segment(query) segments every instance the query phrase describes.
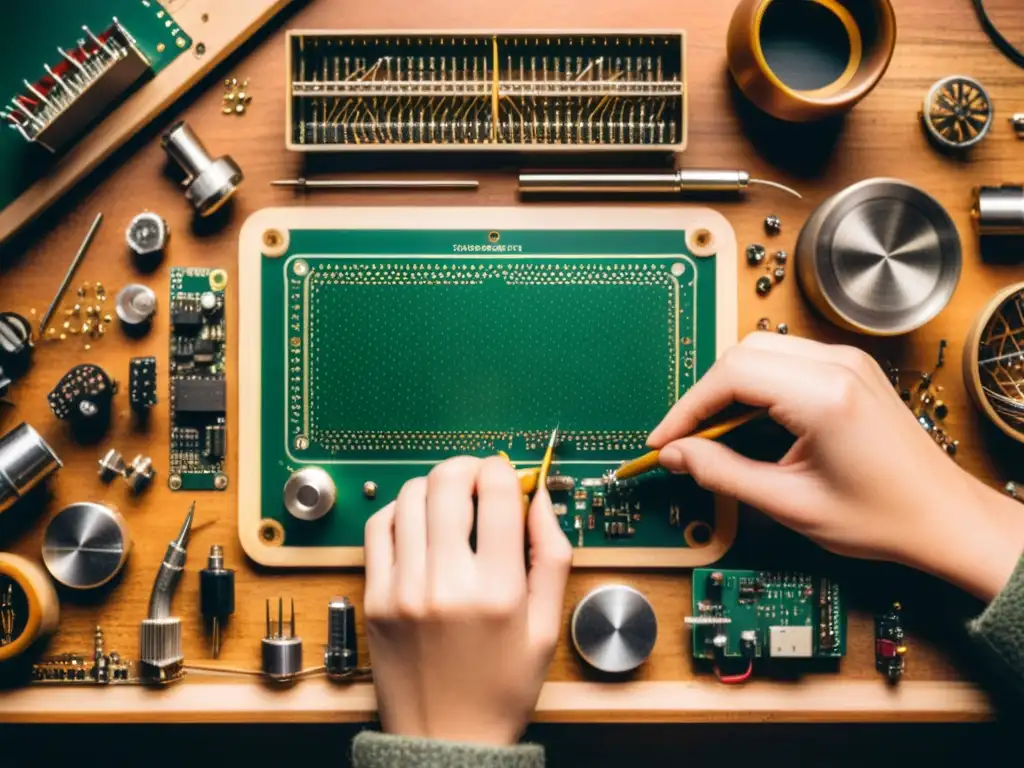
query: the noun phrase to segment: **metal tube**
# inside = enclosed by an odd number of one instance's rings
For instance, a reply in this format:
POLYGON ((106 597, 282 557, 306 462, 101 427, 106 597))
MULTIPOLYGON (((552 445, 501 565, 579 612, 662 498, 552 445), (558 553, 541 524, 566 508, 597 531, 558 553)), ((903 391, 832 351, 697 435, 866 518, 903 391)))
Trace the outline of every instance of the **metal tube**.
POLYGON ((978 187, 973 190, 974 198, 971 214, 980 235, 1024 235, 1024 185, 1004 185, 999 187, 978 187))
POLYGON ((186 173, 190 179, 197 176, 203 171, 213 164, 213 159, 187 123, 179 122, 163 135, 161 142, 164 149, 171 157, 186 173))
POLYGON ((4 512, 52 473, 62 466, 62 462, 36 431, 28 423, 23 423, 0 438, 0 513, 4 512))

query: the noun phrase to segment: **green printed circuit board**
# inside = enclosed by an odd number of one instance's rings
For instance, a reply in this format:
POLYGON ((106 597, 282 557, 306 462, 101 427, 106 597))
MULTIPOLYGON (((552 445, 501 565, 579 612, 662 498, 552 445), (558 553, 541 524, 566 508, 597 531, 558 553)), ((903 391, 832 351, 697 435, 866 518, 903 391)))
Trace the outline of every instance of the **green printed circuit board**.
MULTIPOLYGON (((258 444, 259 469, 242 465, 242 472, 258 477, 258 513, 265 542, 289 547, 361 547, 366 518, 396 496, 403 483, 451 455, 505 455, 519 468, 539 463, 551 429, 557 424, 561 433, 549 486, 563 530, 576 547, 674 548, 705 545, 713 533, 716 499, 686 478, 659 473, 612 487, 602 481, 605 472, 644 451, 647 432, 714 361, 716 354, 716 259, 693 257, 680 230, 576 229, 569 222, 564 229, 289 229, 274 254, 246 254, 244 233, 241 257, 243 359, 255 368, 242 375, 242 430, 258 423, 258 438, 241 438, 243 452, 258 444), (332 512, 314 522, 294 518, 285 507, 281 490, 294 472, 309 465, 327 470, 337 490, 332 512), (258 403, 244 391, 258 383, 258 403)), ((239 509, 242 527, 249 511, 239 509)))
POLYGON ((698 568, 693 571, 693 616, 688 621, 693 623, 693 656, 699 659, 737 658, 812 659, 844 657, 846 646, 846 611, 840 586, 830 578, 790 572, 698 568))

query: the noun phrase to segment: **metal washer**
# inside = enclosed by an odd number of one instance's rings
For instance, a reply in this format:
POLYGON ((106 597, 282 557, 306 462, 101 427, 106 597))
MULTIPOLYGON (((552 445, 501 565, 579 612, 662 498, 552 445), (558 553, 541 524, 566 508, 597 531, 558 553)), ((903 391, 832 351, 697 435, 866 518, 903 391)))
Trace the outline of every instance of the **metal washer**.
POLYGON ((573 645, 582 659, 597 670, 608 673, 624 673, 636 669, 649 657, 657 637, 657 621, 653 608, 645 596, 634 588, 623 585, 614 584, 601 587, 587 594, 577 605, 572 616, 570 626, 573 645))

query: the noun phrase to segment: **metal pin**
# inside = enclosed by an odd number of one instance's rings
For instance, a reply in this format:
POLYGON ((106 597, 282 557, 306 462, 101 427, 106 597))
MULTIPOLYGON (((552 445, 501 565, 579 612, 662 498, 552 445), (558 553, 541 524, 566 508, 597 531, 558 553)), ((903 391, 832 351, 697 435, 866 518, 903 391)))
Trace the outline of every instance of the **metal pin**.
POLYGON ((39 326, 41 334, 52 317, 64 295, 72 279, 94 238, 103 217, 101 212, 96 217, 82 242, 55 295, 43 316, 39 326))

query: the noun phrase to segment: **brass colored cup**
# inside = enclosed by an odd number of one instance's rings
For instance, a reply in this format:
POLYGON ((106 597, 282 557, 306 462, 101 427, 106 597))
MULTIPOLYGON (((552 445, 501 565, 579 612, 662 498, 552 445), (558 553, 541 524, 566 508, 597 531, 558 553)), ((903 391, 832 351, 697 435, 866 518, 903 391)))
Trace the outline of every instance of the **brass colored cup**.
POLYGON ((727 53, 730 70, 739 88, 751 102, 774 117, 791 122, 812 122, 846 112, 869 93, 881 79, 891 61, 896 39, 895 15, 889 0, 741 0, 733 14, 728 32, 727 53), (776 5, 773 13, 785 12, 801 3, 816 3, 834 14, 845 30, 849 41, 849 56, 844 71, 831 83, 812 90, 800 90, 786 84, 768 64, 761 39, 762 23, 769 6, 776 5))

